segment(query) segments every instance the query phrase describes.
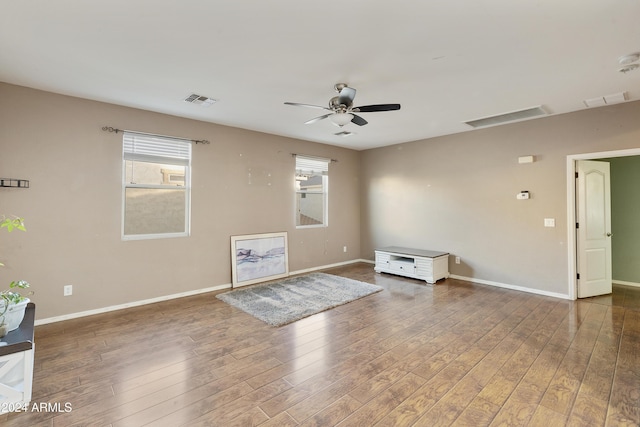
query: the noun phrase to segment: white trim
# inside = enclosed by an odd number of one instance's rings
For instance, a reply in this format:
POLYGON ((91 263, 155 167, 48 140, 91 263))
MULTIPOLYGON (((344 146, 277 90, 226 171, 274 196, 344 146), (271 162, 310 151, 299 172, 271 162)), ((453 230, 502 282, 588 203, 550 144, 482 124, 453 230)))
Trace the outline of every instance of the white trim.
POLYGON ((290 276, 295 275, 303 274, 320 270, 331 268, 338 267, 355 263, 360 262, 369 262, 371 261, 360 259, 356 259, 354 260, 346 261, 327 265, 323 266, 314 267, 290 272, 290 276))
MULTIPOLYGON (((68 320, 130 308, 169 300, 232 288, 231 283, 211 287, 169 295, 106 307, 54 317, 36 320, 34 325, 36 326, 68 320)), ((473 278, 451 274, 449 278, 481 284, 541 295, 564 299, 571 299, 568 295, 544 291, 536 289, 473 278)), ((297 275, 332 268, 338 267, 360 262, 371 264, 375 264, 374 260, 362 259, 355 259, 347 261, 321 266, 298 270, 289 272, 289 276, 297 275)), ((634 284, 630 282, 626 282, 614 281, 618 283, 631 286, 640 286, 640 284, 634 284)))
MULTIPOLYGON (((148 299, 131 302, 113 306, 106 307, 54 317, 36 320, 35 326, 83 317, 134 307, 185 297, 232 288, 231 283, 211 287, 148 299)), ((335 267, 337 267, 359 262, 366 262, 371 263, 372 261, 361 259, 357 259, 348 261, 322 266, 290 272, 289 276, 335 267)))
POLYGON ((563 299, 571 299, 569 295, 552 292, 545 291, 537 289, 508 284, 503 283, 468 277, 450 274, 449 278, 487 285, 519 291, 535 294, 552 297, 563 299))
POLYGON ((178 233, 161 233, 149 234, 127 235, 123 235, 121 239, 124 242, 129 241, 144 240, 163 239, 174 238, 189 237, 191 233, 187 232, 182 232, 178 233))
POLYGON ((617 280, 613 280, 612 283, 622 285, 636 287, 640 287, 640 283, 634 282, 623 281, 617 280))
POLYGON ((324 228, 328 227, 327 225, 323 224, 313 224, 309 225, 304 225, 296 226, 296 229, 303 229, 320 228, 324 228))
POLYGON ((576 222, 576 212, 575 208, 576 194, 575 190, 576 182, 575 178, 576 168, 576 159, 572 156, 567 156, 567 167, 566 165, 567 175, 566 189, 567 197, 567 238, 568 266, 568 287, 567 292, 571 300, 577 299, 577 256, 576 239, 577 237, 575 224, 576 222))
POLYGON ((106 307, 54 317, 36 320, 35 322, 35 326, 51 323, 104 313, 134 307, 170 300, 210 292, 231 288, 231 283, 201 289, 174 294, 148 299, 131 302, 113 306, 106 307))
POLYGON ((617 157, 635 156, 640 155, 640 148, 590 153, 567 155, 567 241, 568 265, 568 298, 572 300, 577 300, 577 271, 576 258, 577 254, 576 241, 576 230, 575 226, 576 218, 575 199, 576 201, 575 186, 576 160, 587 160, 617 157))

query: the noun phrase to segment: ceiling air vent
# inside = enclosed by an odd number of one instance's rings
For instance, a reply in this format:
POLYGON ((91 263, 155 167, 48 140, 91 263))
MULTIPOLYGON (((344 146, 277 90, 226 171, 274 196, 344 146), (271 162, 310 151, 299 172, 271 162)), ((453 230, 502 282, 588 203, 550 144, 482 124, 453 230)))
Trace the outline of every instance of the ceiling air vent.
POLYGON ((464 122, 464 123, 475 128, 490 126, 495 125, 524 120, 540 116, 543 116, 549 114, 540 106, 534 107, 498 115, 477 119, 464 122))
POLYGON ((627 92, 622 92, 618 93, 595 98, 587 99, 582 102, 589 108, 594 107, 598 107, 606 105, 611 105, 624 102, 628 100, 627 92))
POLYGON ((187 97, 183 100, 186 102, 207 107, 218 101, 209 97, 196 94, 192 94, 187 97))
POLYGON ((346 131, 343 131, 336 133, 333 135, 345 137, 350 136, 354 134, 353 132, 346 131))

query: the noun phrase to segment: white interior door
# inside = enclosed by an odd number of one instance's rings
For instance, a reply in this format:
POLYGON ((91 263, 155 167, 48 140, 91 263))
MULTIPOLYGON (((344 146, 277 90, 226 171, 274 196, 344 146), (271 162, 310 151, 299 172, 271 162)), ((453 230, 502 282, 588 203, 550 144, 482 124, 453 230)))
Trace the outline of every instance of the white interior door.
POLYGON ((610 170, 608 162, 582 160, 577 162, 578 175, 577 180, 576 203, 578 228, 577 233, 577 270, 579 275, 578 284, 578 298, 607 294, 612 292, 611 228, 610 170))

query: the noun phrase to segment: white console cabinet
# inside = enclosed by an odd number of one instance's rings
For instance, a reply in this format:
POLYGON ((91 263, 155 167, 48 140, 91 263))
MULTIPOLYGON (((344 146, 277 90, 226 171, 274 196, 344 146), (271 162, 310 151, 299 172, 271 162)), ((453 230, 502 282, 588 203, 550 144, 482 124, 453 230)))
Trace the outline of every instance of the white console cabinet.
POLYGON ((23 320, 19 327, 0 339, 0 413, 11 412, 21 409, 28 408, 32 395, 32 389, 34 358, 34 329, 35 303, 28 302, 23 320))
POLYGON ((444 252, 398 247, 393 246, 377 249, 375 251, 375 271, 379 273, 389 273, 424 280, 428 283, 433 284, 437 281, 449 277, 448 263, 449 253, 444 252))

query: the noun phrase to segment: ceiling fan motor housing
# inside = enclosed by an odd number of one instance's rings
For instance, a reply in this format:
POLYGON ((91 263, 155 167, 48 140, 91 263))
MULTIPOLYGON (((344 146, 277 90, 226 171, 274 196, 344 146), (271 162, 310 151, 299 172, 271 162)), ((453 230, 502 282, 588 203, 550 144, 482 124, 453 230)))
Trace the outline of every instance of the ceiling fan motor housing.
POLYGON ((348 85, 344 83, 336 83, 334 86, 335 91, 339 93, 341 92, 343 88, 348 87, 348 85))

